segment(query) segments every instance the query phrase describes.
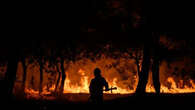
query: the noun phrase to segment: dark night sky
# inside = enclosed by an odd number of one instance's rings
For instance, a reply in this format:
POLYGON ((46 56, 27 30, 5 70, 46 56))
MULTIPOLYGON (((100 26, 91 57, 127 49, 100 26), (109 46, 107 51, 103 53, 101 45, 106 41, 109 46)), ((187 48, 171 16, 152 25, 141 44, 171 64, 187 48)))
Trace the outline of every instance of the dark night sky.
MULTIPOLYGON (((6 3, 4 4, 3 13, 3 27, 4 37, 2 37, 2 41, 1 45, 6 46, 12 44, 17 45, 18 41, 22 41, 19 44, 23 45, 24 41, 36 40, 45 39, 52 39, 62 41, 62 39, 66 41, 72 41, 76 43, 80 42, 92 44, 99 42, 106 42, 110 41, 116 43, 123 44, 127 44, 138 43, 142 42, 145 36, 134 37, 123 33, 116 33, 114 30, 109 33, 101 32, 93 33, 95 34, 87 33, 81 34, 80 30, 81 26, 87 24, 86 22, 94 14, 96 10, 93 6, 93 2, 96 4, 97 9, 101 9, 101 5, 105 5, 106 1, 110 0, 96 0, 98 1, 85 0, 71 1, 73 0, 61 3, 45 2, 32 3, 30 2, 23 3, 25 2, 6 3), (8 39, 9 40, 3 40, 3 39, 8 39)), ((176 1, 160 0, 155 2, 141 2, 144 7, 144 13, 150 18, 149 23, 152 27, 154 31, 165 33, 171 37, 176 36, 175 38, 181 39, 185 39, 189 40, 194 34, 192 26, 194 26, 193 11, 192 6, 188 3, 176 1)), ((139 7, 139 5, 135 5, 129 4, 128 10, 132 8, 129 6, 135 7, 139 7)), ((129 3, 134 3, 133 0, 129 0, 128 4, 129 3)), ((119 0, 120 2, 124 2, 126 0, 119 0)), ((94 23, 100 23, 94 21, 94 23)))

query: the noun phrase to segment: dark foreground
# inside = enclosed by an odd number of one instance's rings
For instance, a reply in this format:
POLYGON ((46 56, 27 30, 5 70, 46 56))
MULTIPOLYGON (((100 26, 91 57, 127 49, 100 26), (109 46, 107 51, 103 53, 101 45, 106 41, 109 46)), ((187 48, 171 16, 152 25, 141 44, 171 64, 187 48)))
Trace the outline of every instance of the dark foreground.
POLYGON ((116 109, 120 110, 129 108, 129 110, 132 110, 132 108, 156 109, 163 109, 161 108, 170 109, 174 109, 182 107, 185 107, 186 110, 195 108, 195 93, 181 94, 162 94, 158 95, 150 93, 151 94, 147 94, 140 96, 138 96, 134 94, 126 95, 119 95, 121 94, 115 95, 108 95, 105 97, 106 99, 103 104, 99 105, 95 105, 90 103, 86 100, 88 96, 87 94, 66 94, 63 96, 53 99, 52 98, 48 100, 44 99, 40 100, 34 99, 21 99, 15 98, 11 101, 7 101, 1 102, 2 106, 0 106, 6 110, 10 109, 19 110, 23 109, 26 110, 32 109, 33 110, 64 110, 68 108, 68 110, 75 109, 80 109, 78 110, 85 109, 92 109, 90 110, 97 109, 107 109, 109 110, 116 109), (68 97, 70 97, 73 99, 68 99, 68 97))

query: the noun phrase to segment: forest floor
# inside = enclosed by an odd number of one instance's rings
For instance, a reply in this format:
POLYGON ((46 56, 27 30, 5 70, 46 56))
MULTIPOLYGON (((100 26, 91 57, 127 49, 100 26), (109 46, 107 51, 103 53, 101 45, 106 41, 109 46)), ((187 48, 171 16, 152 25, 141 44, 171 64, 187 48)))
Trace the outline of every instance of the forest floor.
POLYGON ((111 110, 112 109, 125 109, 125 107, 134 108, 140 108, 144 107, 146 109, 154 109, 167 108, 171 108, 175 109, 176 108, 185 107, 186 110, 189 110, 186 108, 195 107, 195 93, 175 94, 162 94, 158 95, 153 93, 148 93, 141 96, 138 96, 134 94, 104 94, 104 101, 103 106, 94 105, 88 102, 89 94, 64 94, 60 96, 54 96, 52 95, 44 96, 40 99, 33 98, 25 99, 21 99, 15 98, 11 101, 7 102, 3 105, 5 109, 19 109, 46 110, 50 110, 48 109, 55 110, 59 110, 68 108, 75 109, 97 109, 102 108, 111 110))

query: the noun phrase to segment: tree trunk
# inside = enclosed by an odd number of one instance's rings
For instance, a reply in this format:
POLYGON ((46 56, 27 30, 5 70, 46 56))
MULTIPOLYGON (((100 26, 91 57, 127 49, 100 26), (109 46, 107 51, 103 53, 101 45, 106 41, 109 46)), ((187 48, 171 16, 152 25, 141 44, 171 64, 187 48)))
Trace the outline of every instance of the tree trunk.
POLYGON ((156 93, 159 94, 160 92, 160 86, 159 73, 159 59, 157 58, 152 59, 154 60, 153 64, 153 68, 152 73, 153 73, 152 77, 153 75, 153 82, 156 93))
POLYGON ((27 67, 25 63, 25 58, 23 58, 22 61, 23 70, 23 74, 22 87, 24 94, 25 96, 25 89, 26 77, 27 67))
POLYGON ((141 72, 140 72, 138 85, 137 86, 136 93, 142 95, 140 94, 144 94, 146 91, 146 87, 148 80, 149 71, 150 67, 150 58, 151 60, 150 52, 152 40, 152 35, 151 20, 150 11, 148 6, 149 6, 147 1, 145 0, 141 0, 140 3, 141 10, 140 11, 141 20, 140 21, 139 33, 141 33, 141 36, 146 36, 142 39, 144 42, 143 58, 142 65, 141 72))
POLYGON ((59 75, 58 76, 58 77, 55 88, 55 92, 57 92, 58 88, 61 75, 60 69, 59 68, 57 64, 57 71, 59 75))
POLYGON ((43 93, 42 92, 42 88, 43 76, 43 65, 42 56, 39 60, 40 70, 40 81, 39 90, 39 94, 43 93))
POLYGON ((160 87, 159 72, 159 59, 160 55, 159 52, 160 52, 159 48, 160 50, 159 45, 159 38, 160 36, 159 35, 155 33, 154 38, 154 44, 153 48, 154 46, 153 55, 153 61, 152 72, 154 88, 155 88, 157 94, 161 93, 160 92, 160 87))
POLYGON ((150 50, 149 52, 150 49, 148 45, 145 45, 144 47, 144 51, 143 55, 144 53, 142 65, 142 69, 140 73, 141 74, 137 74, 139 75, 139 80, 136 91, 137 94, 141 94, 145 93, 146 87, 148 81, 148 77, 150 64, 150 50))
POLYGON ((8 59, 7 71, 5 77, 5 82, 4 80, 5 84, 5 92, 3 93, 6 93, 2 96, 4 96, 6 100, 12 98, 13 93, 12 95, 15 79, 16 81, 16 75, 18 63, 18 58, 16 56, 12 56, 9 58, 8 59))
POLYGON ((66 76, 64 66, 64 59, 62 57, 61 62, 61 69, 62 79, 60 89, 60 93, 63 94, 64 88, 64 83, 66 76))

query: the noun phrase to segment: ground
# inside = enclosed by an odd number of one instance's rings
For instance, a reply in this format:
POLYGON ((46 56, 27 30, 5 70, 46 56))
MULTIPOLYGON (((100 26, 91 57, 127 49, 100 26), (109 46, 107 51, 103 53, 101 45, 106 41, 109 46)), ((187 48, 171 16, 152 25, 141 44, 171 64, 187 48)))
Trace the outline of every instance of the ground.
MULTIPOLYGON (((126 107, 130 109, 135 108, 140 108, 144 107, 146 109, 154 109, 169 108, 177 109, 175 108, 185 107, 186 110, 190 107, 194 106, 195 93, 181 94, 162 94, 158 95, 150 93, 151 94, 146 94, 142 96, 138 96, 134 94, 126 95, 122 95, 118 94, 114 95, 105 95, 106 100, 105 101, 103 105, 104 106, 94 105, 93 105, 87 102, 88 94, 65 94, 57 98, 48 100, 44 99, 40 100, 34 99, 16 99, 16 98, 11 101, 8 102, 4 102, 3 107, 6 109, 23 109, 44 110, 59 110, 68 108, 75 109, 99 109, 103 108, 111 110, 112 109, 125 109, 125 107, 126 107), (69 100, 66 99, 70 98, 69 99, 69 100)), ((48 96, 46 97, 50 97, 52 96, 48 96)))

